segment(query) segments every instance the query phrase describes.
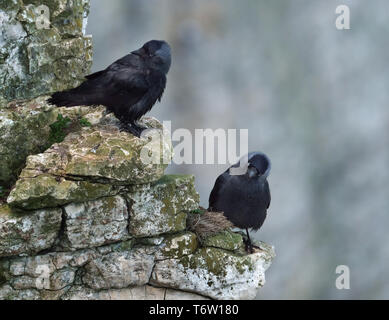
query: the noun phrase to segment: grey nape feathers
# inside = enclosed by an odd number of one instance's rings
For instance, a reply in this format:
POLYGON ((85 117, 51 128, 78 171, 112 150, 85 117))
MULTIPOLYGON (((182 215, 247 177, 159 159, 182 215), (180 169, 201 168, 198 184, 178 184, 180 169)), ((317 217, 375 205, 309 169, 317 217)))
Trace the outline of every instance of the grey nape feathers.
POLYGON ((223 212, 209 212, 203 208, 199 208, 198 212, 192 212, 188 214, 187 221, 187 228, 196 234, 201 243, 205 238, 228 229, 233 228, 233 224, 224 216, 223 212))

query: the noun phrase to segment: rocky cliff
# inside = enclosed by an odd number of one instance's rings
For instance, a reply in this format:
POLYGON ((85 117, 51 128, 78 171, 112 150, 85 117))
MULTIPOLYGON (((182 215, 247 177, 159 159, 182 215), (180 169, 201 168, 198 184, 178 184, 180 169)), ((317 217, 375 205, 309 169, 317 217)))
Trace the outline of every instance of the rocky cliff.
POLYGON ((171 175, 164 174, 173 152, 169 134, 156 119, 146 117, 141 121, 150 130, 140 139, 118 129, 118 121, 111 115, 106 115, 104 107, 55 108, 46 104, 47 93, 75 85, 90 66, 90 38, 82 34, 88 7, 88 1, 45 0, 38 3, 45 4, 51 11, 50 29, 38 29, 33 13, 35 1, 5 0, 0 5, 2 31, 0 42, 9 44, 0 51, 2 85, 0 111, 0 299, 252 299, 265 281, 265 272, 274 257, 273 247, 260 243, 261 249, 250 255, 244 251, 243 236, 228 229, 201 236, 190 226, 191 216, 202 216, 193 176, 171 175))

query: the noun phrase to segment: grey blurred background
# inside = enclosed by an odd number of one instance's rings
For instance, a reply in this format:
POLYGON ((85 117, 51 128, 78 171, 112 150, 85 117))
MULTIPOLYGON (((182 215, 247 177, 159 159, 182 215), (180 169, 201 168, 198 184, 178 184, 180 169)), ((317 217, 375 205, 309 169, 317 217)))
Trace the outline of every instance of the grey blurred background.
MULTIPOLYGON (((165 39, 172 45, 173 61, 163 102, 155 106, 150 114, 161 120, 172 120, 172 128, 249 129, 249 150, 260 150, 271 156, 273 167, 269 181, 272 193, 272 202, 265 225, 254 236, 275 246, 277 257, 267 273, 267 283, 258 295, 258 299, 345 299, 389 298, 389 147, 389 66, 388 62, 389 2, 385 0, 319 0, 270 1, 266 0, 111 0, 91 0, 91 11, 87 30, 94 38, 94 71, 101 69, 151 39, 165 39), (351 12, 351 30, 338 31, 335 27, 335 7, 347 3, 351 12), (348 265, 351 272, 351 290, 336 290, 336 265, 348 265)), ((173 165, 169 167, 168 172, 194 174, 202 205, 207 206, 209 194, 218 175, 226 169, 227 165, 173 165)))

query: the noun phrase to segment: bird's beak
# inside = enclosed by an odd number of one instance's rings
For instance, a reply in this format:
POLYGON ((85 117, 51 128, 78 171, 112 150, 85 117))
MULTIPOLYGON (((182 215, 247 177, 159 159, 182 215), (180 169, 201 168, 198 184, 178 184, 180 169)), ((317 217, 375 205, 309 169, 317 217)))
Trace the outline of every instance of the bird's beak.
POLYGON ((250 178, 254 178, 252 177, 258 176, 259 173, 257 169, 253 167, 249 167, 247 171, 247 173, 249 177, 250 178))

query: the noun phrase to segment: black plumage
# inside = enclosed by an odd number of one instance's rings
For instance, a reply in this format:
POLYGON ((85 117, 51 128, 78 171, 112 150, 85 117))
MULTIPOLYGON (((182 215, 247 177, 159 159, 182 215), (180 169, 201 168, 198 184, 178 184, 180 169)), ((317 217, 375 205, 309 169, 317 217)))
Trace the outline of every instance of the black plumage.
POLYGON ((86 81, 76 88, 61 92, 55 92, 47 102, 59 106, 100 105, 106 106, 108 112, 113 112, 116 117, 121 121, 122 129, 130 132, 139 137, 144 128, 140 127, 136 122, 146 113, 151 109, 156 102, 161 100, 166 84, 166 76, 169 70, 171 63, 171 53, 170 46, 164 41, 152 40, 143 45, 143 47, 131 53, 116 61, 104 70, 86 76, 86 81))
POLYGON ((249 228, 256 230, 260 229, 265 220, 271 199, 269 185, 267 179, 270 172, 271 164, 269 159, 265 154, 257 152, 251 152, 246 158, 246 164, 243 158, 236 164, 231 167, 218 177, 209 198, 209 211, 223 212, 226 217, 237 227, 242 229, 246 229, 247 235, 246 247, 249 252, 253 252, 253 248, 248 231, 249 228), (242 161, 242 167, 248 168, 243 175, 232 175, 231 168, 235 168, 239 167, 242 161))

